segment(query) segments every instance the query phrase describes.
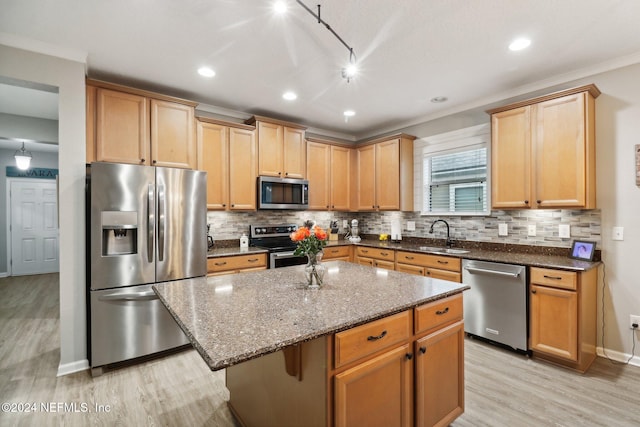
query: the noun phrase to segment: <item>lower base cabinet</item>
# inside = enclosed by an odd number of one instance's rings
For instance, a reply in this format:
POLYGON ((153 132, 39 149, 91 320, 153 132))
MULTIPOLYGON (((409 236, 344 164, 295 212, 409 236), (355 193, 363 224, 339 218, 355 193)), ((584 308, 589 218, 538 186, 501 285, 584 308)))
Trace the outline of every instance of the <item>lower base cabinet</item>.
POLYGON ((229 407, 243 426, 289 426, 372 427, 446 426, 464 412, 464 330, 462 318, 462 294, 458 294, 329 336, 285 348, 281 351, 244 362, 226 369, 226 383, 230 393, 229 407))

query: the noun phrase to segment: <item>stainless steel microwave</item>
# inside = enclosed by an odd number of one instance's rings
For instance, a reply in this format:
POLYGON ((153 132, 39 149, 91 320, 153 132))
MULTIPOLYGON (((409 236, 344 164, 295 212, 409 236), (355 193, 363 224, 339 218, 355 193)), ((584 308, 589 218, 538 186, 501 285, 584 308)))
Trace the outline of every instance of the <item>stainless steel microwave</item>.
POLYGON ((258 203, 258 209, 280 209, 303 210, 308 208, 308 180, 298 179, 269 177, 265 176, 260 176, 257 183, 258 203))

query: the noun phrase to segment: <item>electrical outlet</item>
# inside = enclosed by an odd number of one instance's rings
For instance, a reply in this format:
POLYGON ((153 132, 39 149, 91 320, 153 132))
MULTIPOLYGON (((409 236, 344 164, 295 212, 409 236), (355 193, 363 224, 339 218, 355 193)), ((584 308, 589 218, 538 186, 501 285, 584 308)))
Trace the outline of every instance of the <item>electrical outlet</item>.
POLYGON ((348 220, 343 220, 343 228, 346 229, 348 228, 348 220))
POLYGON ((505 223, 499 223, 498 226, 498 235, 501 236, 508 236, 508 225, 505 223))
POLYGON ((624 228, 620 226, 616 226, 612 228, 612 240, 615 240, 620 241, 624 240, 623 234, 624 228))
POLYGON ((407 224, 407 230, 410 231, 415 231, 415 221, 408 221, 407 224))
POLYGON ((631 329, 635 329, 640 330, 640 315, 630 315, 630 319, 629 328, 631 329), (633 323, 639 326, 636 328, 633 327, 633 323))
POLYGON ((530 237, 536 236, 536 225, 534 224, 532 225, 528 225, 528 236, 532 236, 530 237))
POLYGON ((559 227, 559 237, 562 238, 570 238, 570 225, 568 224, 560 224, 559 227))

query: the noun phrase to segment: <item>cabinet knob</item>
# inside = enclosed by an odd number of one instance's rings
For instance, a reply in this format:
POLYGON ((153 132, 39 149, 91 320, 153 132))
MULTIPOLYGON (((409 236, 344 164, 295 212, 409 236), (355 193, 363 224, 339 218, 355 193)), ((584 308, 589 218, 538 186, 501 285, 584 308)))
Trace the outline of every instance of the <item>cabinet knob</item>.
POLYGON ((540 204, 543 202, 540 200, 535 201, 538 203, 536 204, 540 204))
POLYGON ((155 164, 157 163, 157 160, 153 159, 155 160, 152 160, 152 163, 155 164))
POLYGON ((235 204, 231 204, 231 207, 235 207, 235 204))
POLYGON ((427 350, 426 347, 420 347, 419 350, 421 354, 425 354, 427 350))
POLYGON ((412 353, 406 353, 405 357, 407 360, 411 360, 413 357, 412 353))
POLYGON ((331 207, 332 209, 336 207, 334 206, 333 204, 331 207))
POLYGON ((530 291, 532 292, 530 293, 535 294, 536 292, 536 290, 534 289, 530 291))
POLYGON ((329 205, 326 205, 327 210, 329 207, 329 205))
POLYGON ((226 207, 226 204, 222 204, 222 207, 226 207))
POLYGON ((373 206, 371 207, 375 209, 375 205, 371 205, 373 206))
POLYGON ((278 172, 278 175, 282 175, 282 172, 278 172))
POLYGON ((288 176, 288 172, 285 172, 285 176, 288 176))
POLYGON ((528 200, 524 200, 524 204, 527 205, 529 204, 529 201, 528 200))
POLYGON ((143 158, 141 158, 140 163, 145 163, 145 159, 143 158))

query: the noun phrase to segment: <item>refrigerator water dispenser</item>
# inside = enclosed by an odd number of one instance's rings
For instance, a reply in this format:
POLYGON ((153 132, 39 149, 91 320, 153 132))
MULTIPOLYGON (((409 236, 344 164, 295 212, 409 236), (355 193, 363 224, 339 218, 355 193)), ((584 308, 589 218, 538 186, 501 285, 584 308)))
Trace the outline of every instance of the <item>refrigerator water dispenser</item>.
POLYGON ((102 222, 102 255, 107 256, 128 255, 137 253, 137 238, 138 228, 137 221, 138 213, 134 211, 133 212, 119 211, 103 211, 101 216, 102 222))

